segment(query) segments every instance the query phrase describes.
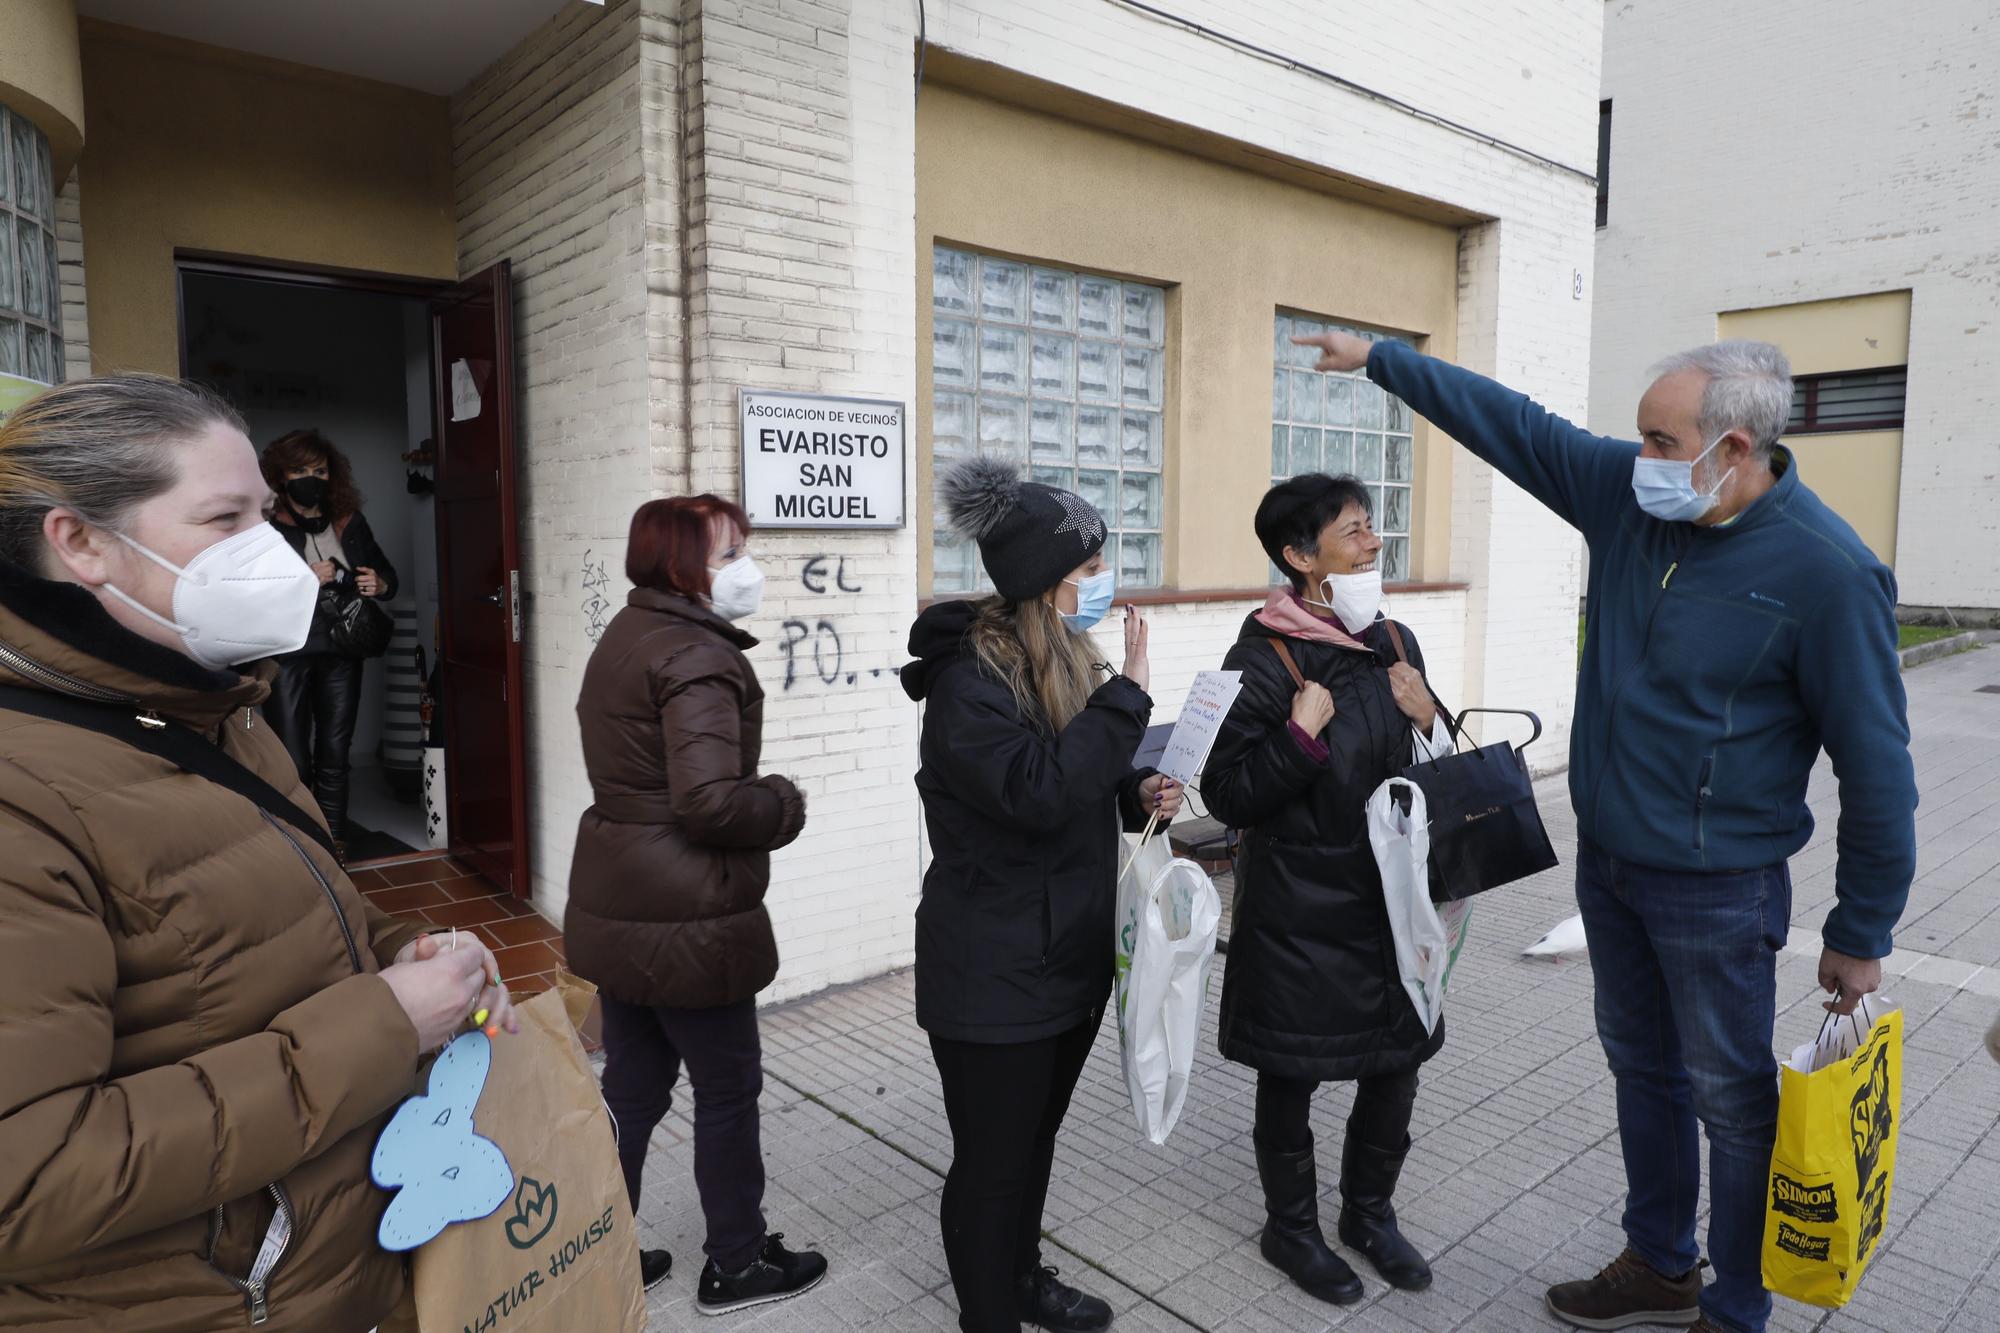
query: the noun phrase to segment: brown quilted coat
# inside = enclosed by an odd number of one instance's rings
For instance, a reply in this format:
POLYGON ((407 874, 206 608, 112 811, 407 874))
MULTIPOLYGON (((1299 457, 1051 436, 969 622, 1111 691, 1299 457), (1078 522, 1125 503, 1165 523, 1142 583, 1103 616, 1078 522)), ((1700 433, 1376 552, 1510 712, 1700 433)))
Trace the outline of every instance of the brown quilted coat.
POLYGON ((584 754, 595 802, 580 820, 564 926, 569 966, 608 994, 635 1005, 710 1008, 753 997, 775 978, 778 962, 772 924, 763 902, 769 881, 769 853, 794 841, 804 824, 804 798, 785 777, 758 776, 764 695, 744 651, 757 641, 704 607, 655 591, 638 588, 610 625, 587 666, 578 707, 584 754))
MULTIPOLYGON (((249 1275, 281 1193, 294 1221, 291 1242, 269 1279, 267 1329, 364 1333, 392 1308, 405 1286, 402 1260, 379 1250, 373 1236, 387 1197, 370 1185, 367 1163, 382 1116, 415 1088, 416 1032, 376 972, 418 931, 380 916, 310 838, 283 831, 246 800, 115 739, 0 707, 0 1328, 155 1333, 249 1328, 247 1297, 229 1278, 249 1275)), ((88 593, 0 567, 0 684, 107 692, 206 733, 306 810, 313 807, 282 747, 253 711, 268 691, 261 678, 213 672, 121 629, 88 593)))

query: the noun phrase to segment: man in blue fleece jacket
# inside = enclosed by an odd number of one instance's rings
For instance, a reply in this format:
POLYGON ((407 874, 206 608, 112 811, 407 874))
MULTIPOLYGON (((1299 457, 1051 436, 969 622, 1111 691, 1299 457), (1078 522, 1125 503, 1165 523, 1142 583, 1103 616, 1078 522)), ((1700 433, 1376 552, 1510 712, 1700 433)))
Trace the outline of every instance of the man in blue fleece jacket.
POLYGON ((1591 552, 1586 640, 1579 676, 1569 778, 1581 836, 1576 881, 1596 984, 1596 1021, 1614 1078, 1629 1189, 1626 1252, 1594 1279, 1552 1288, 1548 1307, 1567 1322, 1596 1330, 1659 1322, 1758 1333, 1770 1317, 1760 1266, 1767 1175, 1779 1103, 1774 1055, 1775 959, 1789 932, 1791 886, 1786 861, 1810 840, 1807 779, 1822 747, 1832 759, 1840 788, 1835 906, 1824 924, 1819 980, 1842 1015, 1875 989, 1914 873, 1916 790, 1896 641, 1894 576, 1802 481, 1796 458, 1777 443, 1789 416, 1793 386, 1784 353, 1766 343, 1722 342, 1669 358, 1638 407, 1639 444, 1590 435, 1501 385, 1398 344, 1330 333, 1294 340, 1321 348, 1320 370, 1365 372, 1584 533, 1591 552), (1695 1229, 1699 1181, 1697 1120, 1711 1139, 1709 1254, 1717 1280, 1703 1291, 1695 1229))

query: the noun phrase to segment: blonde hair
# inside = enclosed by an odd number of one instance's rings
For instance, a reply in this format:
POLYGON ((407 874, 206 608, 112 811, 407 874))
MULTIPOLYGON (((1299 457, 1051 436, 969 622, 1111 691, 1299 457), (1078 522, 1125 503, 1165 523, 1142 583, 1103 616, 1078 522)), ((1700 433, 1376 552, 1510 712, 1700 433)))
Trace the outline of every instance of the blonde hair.
POLYGON ((42 571, 44 516, 52 509, 66 507, 93 524, 116 529, 138 505, 172 488, 180 475, 173 445, 195 438, 215 423, 245 431, 243 419, 231 405, 204 386, 166 376, 129 374, 82 379, 53 387, 18 408, 0 426, 0 557, 33 572, 42 571))
POLYGON ((970 638, 975 657, 989 673, 1008 686, 1024 716, 1044 718, 1052 734, 1060 731, 1083 710, 1094 690, 1101 656, 1089 635, 1069 629, 1054 606, 1040 599, 1014 603, 995 596, 977 603, 970 638))

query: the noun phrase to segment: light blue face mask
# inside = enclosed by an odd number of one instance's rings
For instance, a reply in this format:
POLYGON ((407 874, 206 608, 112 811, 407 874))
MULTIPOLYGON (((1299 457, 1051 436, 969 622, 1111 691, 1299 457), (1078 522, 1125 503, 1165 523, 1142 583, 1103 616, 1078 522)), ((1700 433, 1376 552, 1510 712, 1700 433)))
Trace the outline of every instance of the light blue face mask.
POLYGON ((1087 631, 1101 622, 1111 610, 1116 590, 1116 577, 1114 571, 1106 570, 1080 580, 1063 580, 1078 589, 1078 610, 1075 614, 1064 613, 1062 619, 1071 630, 1087 631))
POLYGON ((1709 513, 1718 502, 1719 492, 1736 470, 1731 467, 1708 493, 1697 490, 1693 481, 1694 467, 1726 438, 1726 431, 1691 461, 1640 457, 1635 460, 1632 484, 1637 503, 1649 515, 1666 522, 1694 522, 1709 513))

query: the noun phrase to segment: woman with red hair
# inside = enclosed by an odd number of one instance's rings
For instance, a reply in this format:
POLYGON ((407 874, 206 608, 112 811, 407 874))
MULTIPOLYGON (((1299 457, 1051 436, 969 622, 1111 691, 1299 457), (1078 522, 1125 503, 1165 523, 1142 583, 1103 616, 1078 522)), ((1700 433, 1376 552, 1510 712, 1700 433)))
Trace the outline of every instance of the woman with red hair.
MULTIPOLYGON (((740 507, 711 494, 652 501, 637 510, 630 531, 626 574, 635 587, 590 658, 578 703, 584 756, 595 799, 579 825, 564 926, 569 966, 599 987, 606 1057, 602 1089, 618 1130, 621 1161, 635 1215, 650 1135, 669 1109, 682 1063, 693 1084, 696 1182, 708 1228, 697 1302, 704 1313, 722 1313, 795 1296, 820 1282, 828 1266, 819 1254, 791 1252, 765 1227, 759 1113, 763 1071, 754 997, 774 980, 779 958, 765 899, 770 852, 794 842, 805 823, 804 798, 782 775, 758 775, 764 693, 744 652, 758 642, 734 624, 757 612, 764 579, 747 551, 749 520, 740 507)), ((642 1274, 648 1288, 667 1278, 672 1260, 666 1250, 642 1250, 642 1274)))

